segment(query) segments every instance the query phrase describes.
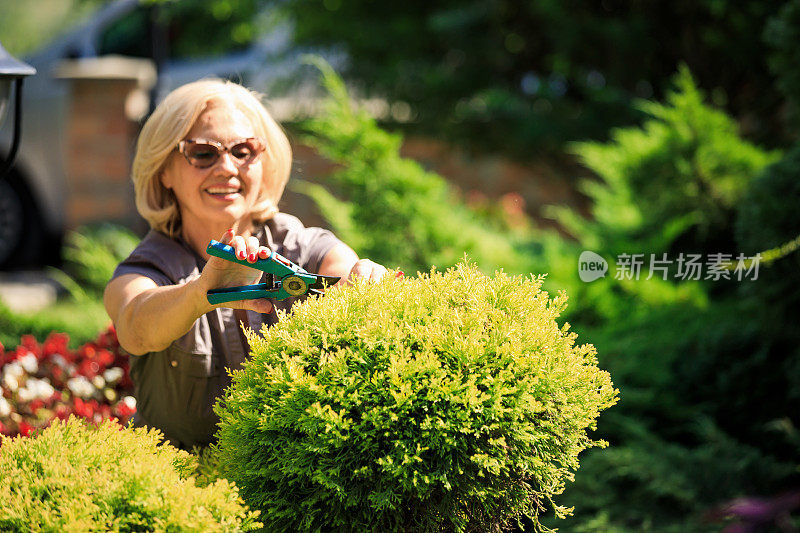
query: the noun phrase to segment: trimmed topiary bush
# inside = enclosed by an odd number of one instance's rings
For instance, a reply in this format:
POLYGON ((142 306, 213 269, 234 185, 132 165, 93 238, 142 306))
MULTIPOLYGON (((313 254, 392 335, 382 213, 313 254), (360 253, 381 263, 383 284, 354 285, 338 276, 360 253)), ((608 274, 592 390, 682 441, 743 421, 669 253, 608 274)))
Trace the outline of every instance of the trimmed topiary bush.
POLYGON ((95 429, 74 417, 66 421, 58 421, 35 437, 3 438, 0 448, 0 531, 71 531, 75 532, 114 531, 236 532, 254 529, 260 525, 255 520, 256 514, 245 508, 234 486, 224 479, 204 487, 197 486, 193 477, 196 458, 167 444, 160 444, 161 436, 157 430, 126 428, 108 420, 95 429))
POLYGON ((576 335, 555 321, 567 303, 564 293, 552 298, 540 289, 542 278, 486 277, 473 265, 460 265, 443 273, 433 271, 416 279, 387 277, 378 283, 359 283, 298 305, 263 337, 250 334, 252 356, 218 404, 220 471, 237 484, 249 506, 260 509, 267 531, 497 531, 525 514, 536 520, 548 505, 560 516, 569 511, 552 502, 578 466, 579 451, 603 444, 588 437, 600 412, 615 403, 617 394, 607 372, 598 369, 593 345, 575 345, 576 335))

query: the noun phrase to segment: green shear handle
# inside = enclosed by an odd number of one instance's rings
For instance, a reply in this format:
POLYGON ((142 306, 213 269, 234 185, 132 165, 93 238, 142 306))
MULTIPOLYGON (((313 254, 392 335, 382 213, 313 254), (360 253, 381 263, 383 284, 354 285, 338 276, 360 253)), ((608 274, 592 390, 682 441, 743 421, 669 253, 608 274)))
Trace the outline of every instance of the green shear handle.
POLYGON ((245 266, 263 271, 268 274, 266 283, 216 289, 207 292, 207 300, 212 304, 251 299, 264 298, 279 300, 310 294, 321 294, 326 286, 331 286, 339 281, 340 277, 326 276, 310 273, 273 250, 266 259, 259 259, 253 263, 236 258, 234 247, 212 239, 207 248, 207 254, 245 266))

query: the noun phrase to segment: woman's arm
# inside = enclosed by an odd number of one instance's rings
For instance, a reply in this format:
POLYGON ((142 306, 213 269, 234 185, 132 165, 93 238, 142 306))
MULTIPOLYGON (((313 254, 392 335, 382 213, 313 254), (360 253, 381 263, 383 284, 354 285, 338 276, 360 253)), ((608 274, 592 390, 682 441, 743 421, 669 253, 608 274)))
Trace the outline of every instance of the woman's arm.
MULTIPOLYGON (((249 300, 213 305, 209 304, 206 298, 207 291, 213 288, 253 283, 262 275, 259 271, 217 258, 212 256, 206 265, 201 276, 182 285, 160 287, 148 277, 137 274, 126 274, 112 280, 106 288, 104 295, 105 307, 115 326, 120 345, 131 354, 139 355, 164 349, 187 332, 199 317, 217 307, 228 307, 248 309, 265 314, 272 310, 272 304, 266 299, 249 300)), ((360 259, 351 248, 343 244, 338 244, 327 253, 321 264, 319 274, 342 277, 338 285, 350 283, 353 278, 379 279, 387 272, 384 267, 367 259, 360 259)), ((226 234, 222 242, 230 242, 238 252, 245 252, 248 258, 265 257, 270 252, 264 247, 259 248, 256 240, 251 238, 246 240, 226 234)))
POLYGON ((182 285, 160 287, 151 279, 138 274, 125 274, 111 281, 106 288, 104 295, 104 302, 106 309, 114 324, 120 344, 125 350, 134 355, 142 355, 149 352, 162 350, 187 332, 198 318, 213 308, 207 301, 199 278, 182 285))
MULTIPOLYGON (((267 299, 246 300, 213 305, 208 303, 206 294, 209 289, 251 284, 257 282, 262 275, 261 271, 211 256, 200 276, 182 285, 159 286, 148 277, 138 274, 126 274, 114 279, 107 285, 104 295, 105 307, 115 326, 120 345, 131 354, 139 355, 164 349, 187 332, 198 318, 218 307, 249 309, 261 313, 269 313, 273 307, 267 299)), ((234 236, 230 229, 220 241, 232 244, 237 254, 251 262, 265 258, 270 253, 267 248, 259 246, 258 240, 253 237, 234 236)))

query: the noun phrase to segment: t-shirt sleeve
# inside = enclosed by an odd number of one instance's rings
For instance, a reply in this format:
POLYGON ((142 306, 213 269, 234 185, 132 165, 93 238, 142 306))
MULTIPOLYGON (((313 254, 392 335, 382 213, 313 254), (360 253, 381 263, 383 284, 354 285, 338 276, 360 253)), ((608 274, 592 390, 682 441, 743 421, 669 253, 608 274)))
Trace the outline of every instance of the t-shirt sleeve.
POLYGON ((302 237, 308 244, 304 247, 307 251, 304 268, 310 272, 318 272, 324 258, 331 249, 342 242, 333 233, 328 230, 316 227, 305 228, 302 237))
POLYGON ((317 227, 305 227, 300 220, 293 216, 284 214, 279 214, 275 221, 278 227, 278 233, 286 232, 283 241, 283 255, 292 260, 308 271, 314 273, 318 272, 325 255, 335 246, 342 243, 331 231, 317 227))
POLYGON ((112 280, 120 276, 127 274, 138 274, 150 278, 159 286, 165 286, 173 284, 169 278, 159 269, 151 263, 144 261, 138 261, 131 256, 117 266, 112 276, 112 280))
POLYGON ((129 274, 138 274, 150 278, 159 286, 171 285, 175 283, 172 278, 168 275, 169 271, 167 267, 169 263, 168 259, 175 256, 174 249, 174 244, 167 241, 159 235, 152 232, 145 237, 126 259, 117 266, 112 276, 112 280, 122 275, 129 274))

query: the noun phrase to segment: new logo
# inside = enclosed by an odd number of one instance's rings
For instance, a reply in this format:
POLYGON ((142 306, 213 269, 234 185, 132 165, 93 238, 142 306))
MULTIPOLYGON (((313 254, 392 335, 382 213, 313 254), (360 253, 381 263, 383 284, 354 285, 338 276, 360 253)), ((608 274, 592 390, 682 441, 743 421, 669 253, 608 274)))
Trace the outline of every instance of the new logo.
POLYGON ((580 254, 579 261, 578 271, 580 279, 584 282, 591 282, 601 277, 605 277, 608 270, 608 263, 603 257, 591 251, 584 251, 580 254))

